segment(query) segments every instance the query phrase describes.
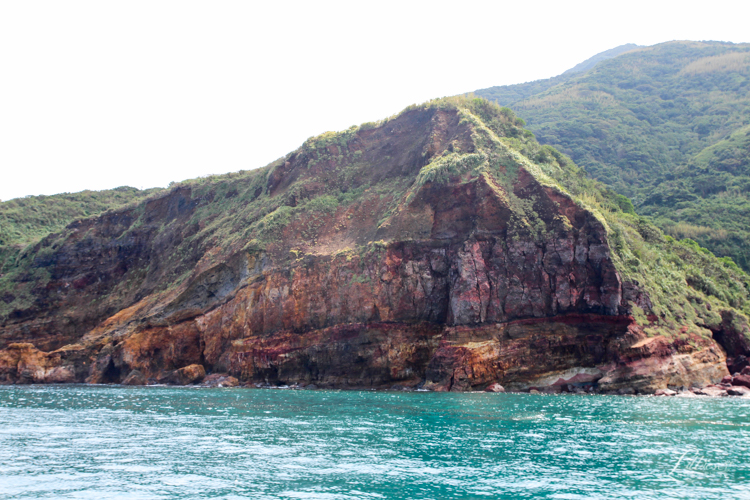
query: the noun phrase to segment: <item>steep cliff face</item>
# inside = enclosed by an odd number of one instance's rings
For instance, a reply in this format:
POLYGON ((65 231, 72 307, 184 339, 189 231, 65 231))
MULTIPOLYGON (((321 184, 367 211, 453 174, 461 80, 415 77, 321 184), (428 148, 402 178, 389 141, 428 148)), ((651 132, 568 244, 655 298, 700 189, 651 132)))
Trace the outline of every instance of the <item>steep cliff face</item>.
MULTIPOLYGON (((612 246, 612 228, 601 214, 576 198, 558 180, 578 171, 563 158, 535 164, 512 147, 515 141, 532 141, 508 113, 483 101, 440 101, 410 109, 382 123, 310 139, 302 148, 262 170, 199 183, 185 183, 136 207, 73 223, 24 253, 11 273, 4 277, 8 296, 0 329, 0 382, 121 382, 127 378, 171 382, 185 379, 181 373, 229 373, 244 382, 349 387, 419 386, 435 390, 472 390, 497 382, 514 389, 594 385, 604 390, 630 388, 646 393, 668 386, 706 385, 727 375, 725 350, 711 337, 743 339, 748 326, 701 316, 679 319, 652 305, 651 291, 620 265, 622 257, 612 246)), ((697 291, 693 294, 708 305, 717 301, 697 291)))

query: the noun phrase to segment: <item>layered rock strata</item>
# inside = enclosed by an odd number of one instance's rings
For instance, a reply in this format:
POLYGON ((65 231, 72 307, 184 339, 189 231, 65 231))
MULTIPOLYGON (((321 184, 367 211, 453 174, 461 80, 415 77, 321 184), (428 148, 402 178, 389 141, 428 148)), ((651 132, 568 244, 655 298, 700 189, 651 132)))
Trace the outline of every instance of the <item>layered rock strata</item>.
POLYGON ((649 312, 649 294, 637 281, 623 279, 615 266, 605 224, 594 214, 520 160, 490 131, 455 109, 428 108, 409 111, 378 127, 356 131, 344 143, 325 144, 323 161, 304 148, 256 175, 242 196, 228 187, 220 197, 186 185, 143 204, 72 224, 62 233, 50 236, 37 246, 27 275, 41 268, 50 278, 32 291, 34 303, 9 315, 0 326, 0 383, 191 383, 235 377, 240 383, 358 388, 419 387, 440 391, 482 390, 496 383, 510 390, 550 387, 595 387, 599 390, 644 392, 717 383, 727 374, 727 346, 734 357, 745 353, 744 333, 728 322, 717 329, 713 338, 688 333, 675 337, 647 334, 634 318, 633 307, 649 312), (243 196, 248 200, 235 206, 236 220, 252 229, 241 238, 209 231, 220 210, 201 220, 212 205, 243 196), (342 189, 337 203, 323 205, 331 185, 343 183, 360 194, 350 200, 342 189), (242 208, 261 203, 281 203, 272 213, 243 216, 242 208))

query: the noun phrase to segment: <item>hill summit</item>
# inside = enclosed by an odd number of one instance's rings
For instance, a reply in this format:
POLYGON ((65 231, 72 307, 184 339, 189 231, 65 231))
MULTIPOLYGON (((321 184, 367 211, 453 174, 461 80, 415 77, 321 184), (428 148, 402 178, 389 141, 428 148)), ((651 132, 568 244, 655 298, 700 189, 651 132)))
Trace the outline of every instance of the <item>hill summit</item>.
POLYGON ((726 358, 748 355, 749 279, 740 269, 689 243, 677 242, 635 214, 629 200, 602 187, 551 146, 541 146, 513 112, 483 99, 446 98, 411 107, 385 120, 311 138, 301 147, 263 169, 180 183, 168 191, 94 217, 78 220, 26 248, 4 264, 0 281, 0 379, 7 382, 188 383, 210 376, 234 377, 242 383, 315 385, 321 387, 390 387, 394 384, 436 390, 479 390, 497 383, 513 389, 587 387, 592 390, 652 392, 660 388, 704 385, 727 375, 726 358))

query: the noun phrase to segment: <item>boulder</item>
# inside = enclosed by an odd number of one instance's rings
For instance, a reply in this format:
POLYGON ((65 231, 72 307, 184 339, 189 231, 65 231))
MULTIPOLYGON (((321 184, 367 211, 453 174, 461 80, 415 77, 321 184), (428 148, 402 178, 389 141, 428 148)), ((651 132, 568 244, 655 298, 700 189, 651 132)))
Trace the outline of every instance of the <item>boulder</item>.
POLYGON ((734 377, 733 378, 732 382, 731 382, 733 386, 742 386, 750 388, 750 375, 741 375, 741 374, 734 377))
POLYGON ((147 380, 145 376, 139 370, 135 369, 130 372, 122 382, 123 385, 134 386, 142 386, 147 385, 147 380))
POLYGON ((193 364, 170 372, 159 378, 159 383, 164 383, 178 385, 188 385, 197 383, 204 379, 206 375, 204 367, 198 364, 193 364))
POLYGON ((730 375, 726 375, 728 376, 724 376, 721 381, 722 384, 729 384, 731 385, 733 377, 730 375))
POLYGON ((239 384, 239 380, 232 376, 225 373, 217 373, 206 376, 201 383, 201 385, 209 387, 237 387, 239 384))
POLYGON ((656 396, 674 396, 678 393, 677 392, 669 389, 659 389, 653 394, 656 396))
POLYGON ((735 386, 726 390, 727 395, 732 396, 750 396, 750 388, 749 388, 742 386, 735 386))
POLYGON ((485 392, 502 393, 506 392, 503 386, 497 383, 494 383, 490 385, 485 389, 485 392))
POLYGON ((692 392, 697 395, 702 395, 714 397, 720 397, 728 395, 725 389, 716 386, 710 385, 700 389, 696 388, 692 389, 692 392))
POLYGON ((750 375, 750 366, 747 366, 741 370, 740 374, 743 375, 750 375))

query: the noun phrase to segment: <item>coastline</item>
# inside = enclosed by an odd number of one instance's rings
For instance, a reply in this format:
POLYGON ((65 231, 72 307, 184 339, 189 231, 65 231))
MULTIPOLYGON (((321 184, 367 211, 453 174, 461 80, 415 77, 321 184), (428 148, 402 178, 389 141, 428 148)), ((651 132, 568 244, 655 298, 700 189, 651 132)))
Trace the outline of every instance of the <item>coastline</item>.
POLYGON ((491 390, 491 386, 484 390, 450 391, 443 391, 424 388, 419 385, 410 387, 397 384, 387 387, 373 387, 340 385, 332 386, 321 386, 314 384, 275 385, 258 383, 238 383, 236 379, 221 383, 212 382, 206 383, 184 384, 173 384, 156 382, 136 385, 130 384, 61 383, 0 384, 0 387, 88 387, 107 388, 111 387, 130 388, 134 387, 151 388, 222 389, 276 390, 281 391, 327 391, 399 393, 407 392, 469 394, 511 394, 556 395, 610 396, 700 398, 727 398, 750 399, 750 388, 740 385, 732 385, 728 383, 712 384, 702 387, 667 389, 660 389, 652 393, 646 393, 626 390, 614 391, 600 390, 594 386, 565 388, 559 387, 544 387, 525 390, 499 389, 491 390))

